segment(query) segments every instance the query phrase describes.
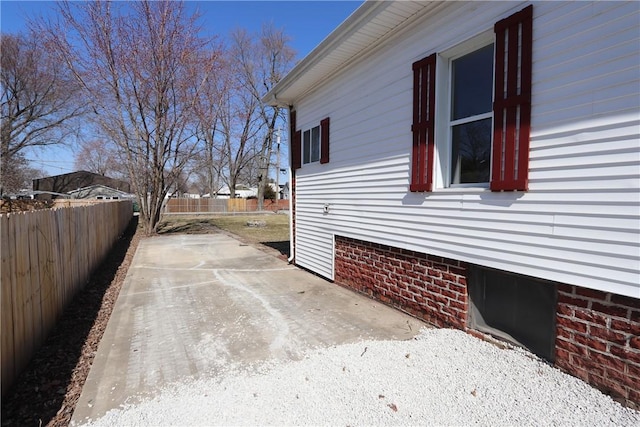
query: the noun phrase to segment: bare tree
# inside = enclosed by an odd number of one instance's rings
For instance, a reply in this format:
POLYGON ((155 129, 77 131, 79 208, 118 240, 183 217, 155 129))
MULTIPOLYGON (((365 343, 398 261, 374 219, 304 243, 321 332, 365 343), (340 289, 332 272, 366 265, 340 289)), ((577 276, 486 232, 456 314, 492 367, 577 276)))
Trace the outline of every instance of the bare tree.
POLYGON ((281 108, 265 105, 260 101, 265 94, 283 78, 292 66, 295 55, 295 51, 288 44, 290 40, 281 29, 277 29, 272 25, 263 25, 261 32, 257 37, 253 37, 243 30, 237 30, 232 33, 232 55, 236 60, 237 74, 240 85, 258 102, 257 113, 261 122, 261 142, 255 158, 258 170, 258 201, 260 210, 263 206, 265 187, 269 179, 269 169, 273 152, 274 132, 280 120, 284 120, 284 112, 281 108))
POLYGON ((128 175, 120 162, 116 146, 100 139, 95 139, 82 143, 79 150, 76 155, 75 160, 75 165, 76 169, 83 170, 118 179, 124 178, 128 175))
POLYGON ((224 178, 224 160, 221 156, 216 146, 206 145, 198 154, 191 167, 192 182, 198 189, 201 194, 209 194, 211 197, 215 197, 226 181, 224 178))
POLYGON ((244 86, 238 76, 238 63, 233 51, 226 51, 226 60, 220 63, 220 68, 215 77, 207 79, 205 88, 201 92, 197 103, 198 137, 202 144, 202 150, 199 154, 199 162, 195 163, 201 168, 200 179, 206 182, 210 194, 215 195, 223 182, 229 187, 231 197, 235 197, 235 189, 240 183, 249 184, 246 180, 246 171, 255 163, 256 153, 255 146, 263 125, 259 115, 260 102, 244 86))
POLYGON ((250 187, 258 187, 260 181, 259 177, 261 173, 259 160, 259 154, 261 138, 261 134, 256 138, 255 138, 249 149, 249 153, 247 157, 248 161, 244 165, 238 176, 238 181, 244 183, 250 187))
POLYGON ((220 116, 221 138, 220 149, 222 158, 224 163, 225 181, 229 188, 231 197, 235 198, 235 190, 243 171, 255 158, 253 147, 262 128, 262 124, 260 118, 256 113, 261 103, 241 87, 235 86, 225 94, 220 116))
POLYGON ((262 203, 271 155, 273 131, 282 115, 280 110, 262 104, 261 97, 276 83, 281 79, 292 64, 294 53, 287 45, 288 40, 281 31, 274 30, 271 26, 265 26, 261 35, 252 36, 240 28, 231 34, 231 47, 225 51, 227 60, 219 63, 220 67, 215 79, 209 77, 198 101, 198 137, 203 147, 196 166, 198 181, 208 188, 210 194, 215 195, 223 180, 228 186, 233 198, 238 184, 258 185, 262 203))
POLYGON ((117 144, 127 167, 131 184, 139 198, 142 224, 147 234, 155 233, 160 216, 163 202, 170 188, 176 185, 184 169, 196 151, 194 101, 199 95, 207 76, 216 70, 214 66, 218 53, 212 46, 211 41, 199 38, 198 15, 187 16, 183 2, 163 0, 131 2, 127 4, 106 2, 59 3, 59 8, 64 24, 50 28, 51 39, 89 95, 95 113, 94 118, 104 134, 117 144))
POLYGON ((32 188, 32 182, 34 179, 42 177, 46 175, 43 171, 30 167, 28 162, 25 158, 23 154, 19 152, 14 155, 11 162, 8 162, 3 169, 3 186, 6 191, 14 193, 24 190, 28 190, 32 188))
POLYGON ((79 87, 62 62, 50 54, 49 46, 34 33, 13 35, 1 34, 0 39, 1 112, 0 137, 0 195, 6 185, 12 178, 9 174, 14 174, 27 165, 24 161, 24 150, 31 147, 38 147, 62 143, 68 135, 74 131, 73 120, 83 113, 82 102, 79 98, 79 87))
POLYGON ((213 197, 217 194, 224 181, 225 158, 223 146, 220 140, 221 136, 221 126, 222 110, 229 91, 231 81, 228 66, 228 61, 220 60, 217 64, 216 73, 209 73, 204 82, 200 95, 196 100, 195 109, 197 121, 196 135, 201 144, 201 149, 198 153, 192 169, 201 192, 208 193, 213 197))

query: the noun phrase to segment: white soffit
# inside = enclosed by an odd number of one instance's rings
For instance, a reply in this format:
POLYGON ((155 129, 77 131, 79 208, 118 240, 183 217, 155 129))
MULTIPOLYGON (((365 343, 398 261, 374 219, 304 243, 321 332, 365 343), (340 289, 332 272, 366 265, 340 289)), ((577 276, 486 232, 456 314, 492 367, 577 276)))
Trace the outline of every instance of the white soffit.
POLYGON ((272 105, 288 106, 294 104, 296 100, 310 91, 319 84, 362 56, 379 44, 382 40, 398 31, 432 8, 436 4, 441 2, 417 1, 375 1, 367 1, 362 5, 300 62, 269 92, 263 98, 263 102, 272 105))

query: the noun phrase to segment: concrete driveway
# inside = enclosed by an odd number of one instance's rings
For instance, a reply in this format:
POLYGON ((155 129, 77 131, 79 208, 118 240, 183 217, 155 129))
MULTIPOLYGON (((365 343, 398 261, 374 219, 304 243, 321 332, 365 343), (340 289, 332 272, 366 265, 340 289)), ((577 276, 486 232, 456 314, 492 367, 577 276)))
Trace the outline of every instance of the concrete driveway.
POLYGON ((95 419, 126 402, 136 402, 170 384, 197 377, 223 375, 231 368, 249 369, 263 361, 274 359, 299 360, 309 349, 369 339, 407 340, 413 337, 425 324, 413 318, 286 263, 270 254, 220 233, 203 235, 168 235, 144 239, 139 244, 72 419, 72 423, 81 423, 88 418, 95 419))

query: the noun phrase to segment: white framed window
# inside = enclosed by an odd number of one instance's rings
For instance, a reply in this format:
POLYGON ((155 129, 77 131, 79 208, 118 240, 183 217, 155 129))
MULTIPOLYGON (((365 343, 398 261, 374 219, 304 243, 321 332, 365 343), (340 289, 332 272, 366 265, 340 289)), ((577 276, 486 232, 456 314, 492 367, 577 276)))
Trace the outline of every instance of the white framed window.
POLYGON ((438 55, 438 71, 437 124, 439 136, 436 140, 436 148, 439 154, 436 169, 438 176, 436 180, 437 188, 467 187, 488 188, 491 177, 492 138, 493 130, 494 58, 494 32, 487 31, 438 55))
POLYGON ((326 117, 320 121, 320 125, 308 129, 303 132, 300 130, 293 131, 295 128, 295 119, 296 115, 294 110, 291 115, 292 125, 292 152, 291 163, 294 170, 298 169, 303 165, 317 163, 324 164, 329 163, 329 150, 330 118, 326 117))
POLYGON ((320 126, 316 126, 312 128, 303 132, 303 164, 315 163, 320 161, 320 153, 321 149, 320 144, 320 126))

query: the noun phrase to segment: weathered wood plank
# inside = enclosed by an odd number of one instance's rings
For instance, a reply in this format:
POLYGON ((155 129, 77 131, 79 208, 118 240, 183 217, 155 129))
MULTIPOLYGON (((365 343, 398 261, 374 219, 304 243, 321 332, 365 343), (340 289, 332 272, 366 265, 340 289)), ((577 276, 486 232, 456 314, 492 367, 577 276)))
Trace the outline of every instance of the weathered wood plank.
POLYGON ((39 233, 41 241, 39 245, 39 256, 40 260, 39 264, 40 272, 41 290, 40 294, 41 304, 43 331, 45 337, 55 323, 55 312, 53 309, 53 302, 52 294, 55 284, 53 273, 52 253, 55 243, 52 239, 53 223, 53 215, 45 211, 40 216, 38 221, 39 233))
POLYGON ((35 352, 40 346, 43 340, 43 332, 41 302, 41 294, 40 265, 41 261, 39 250, 40 231, 38 225, 41 218, 40 212, 33 212, 25 216, 28 220, 28 226, 27 230, 29 245, 29 256, 28 260, 29 268, 29 287, 31 306, 31 315, 32 327, 31 340, 35 352))
POLYGON ((9 215, 0 215, 0 255, 1 259, 0 270, 0 290, 1 294, 0 319, 1 351, 0 355, 2 362, 0 374, 2 375, 2 394, 6 392, 16 376, 15 367, 14 344, 14 328, 12 304, 13 303, 12 290, 14 283, 14 261, 13 252, 10 248, 9 243, 12 240, 9 235, 9 223, 10 219, 9 215))
POLYGON ((14 318, 14 337, 16 370, 21 370, 26 366, 29 357, 32 353, 33 347, 30 335, 32 332, 32 321, 31 317, 32 305, 30 299, 30 295, 28 263, 28 239, 25 238, 28 229, 27 220, 27 215, 22 213, 12 215, 15 219, 14 226, 15 255, 16 259, 16 277, 15 286, 13 290, 14 304, 13 308, 14 318))

